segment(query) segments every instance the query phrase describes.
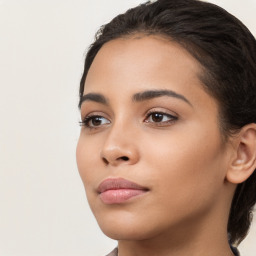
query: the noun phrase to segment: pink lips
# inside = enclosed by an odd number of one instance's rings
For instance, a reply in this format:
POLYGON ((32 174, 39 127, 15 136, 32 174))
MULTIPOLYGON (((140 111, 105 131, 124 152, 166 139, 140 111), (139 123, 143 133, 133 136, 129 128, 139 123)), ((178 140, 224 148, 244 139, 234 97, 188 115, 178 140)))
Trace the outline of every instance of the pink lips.
POLYGON ((117 204, 122 203, 128 200, 129 199, 145 193, 149 190, 148 189, 130 181, 120 178, 111 178, 105 180, 100 184, 98 188, 98 192, 102 201, 106 204, 117 204))

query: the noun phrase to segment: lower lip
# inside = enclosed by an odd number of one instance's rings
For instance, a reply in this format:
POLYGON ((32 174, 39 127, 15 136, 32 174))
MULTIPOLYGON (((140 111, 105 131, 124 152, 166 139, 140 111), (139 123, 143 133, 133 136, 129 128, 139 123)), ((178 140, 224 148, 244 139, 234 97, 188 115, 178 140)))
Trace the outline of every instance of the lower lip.
POLYGON ((118 189, 114 190, 108 190, 100 194, 100 197, 104 204, 119 204, 124 202, 132 198, 143 194, 147 192, 145 190, 127 189, 118 189))

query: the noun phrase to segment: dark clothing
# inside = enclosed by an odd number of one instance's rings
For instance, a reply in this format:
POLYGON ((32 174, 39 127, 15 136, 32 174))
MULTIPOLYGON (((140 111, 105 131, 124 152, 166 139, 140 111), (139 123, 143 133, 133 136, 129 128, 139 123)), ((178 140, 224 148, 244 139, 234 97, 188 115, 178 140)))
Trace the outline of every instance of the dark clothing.
POLYGON ((118 248, 116 248, 109 254, 105 256, 118 256, 118 248))
POLYGON ((237 248, 236 248, 232 246, 230 246, 232 251, 235 256, 240 256, 240 254, 237 248))
MULTIPOLYGON (((116 248, 109 254, 105 256, 118 256, 118 248, 116 248)), ((238 252, 237 248, 231 246, 231 249, 235 256, 240 256, 239 251, 238 252)))

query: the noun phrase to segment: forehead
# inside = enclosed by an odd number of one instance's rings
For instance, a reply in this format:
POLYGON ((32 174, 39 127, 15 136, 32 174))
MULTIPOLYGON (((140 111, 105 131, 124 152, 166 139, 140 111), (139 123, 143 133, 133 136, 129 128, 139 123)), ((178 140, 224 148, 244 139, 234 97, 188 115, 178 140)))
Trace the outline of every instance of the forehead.
POLYGON ((128 38, 121 38, 113 40, 107 43, 100 49, 93 62, 89 70, 85 83, 84 94, 94 92, 105 94, 108 98, 115 97, 124 98, 125 96, 129 97, 138 92, 148 90, 172 90, 189 98, 190 102, 213 100, 210 95, 206 92, 202 83, 199 77, 202 71, 201 66, 193 56, 177 43, 165 38, 158 36, 136 36, 128 38))
POLYGON ((159 36, 135 36, 130 38, 121 38, 113 40, 105 44, 100 50, 96 56, 89 70, 85 83, 85 90, 89 90, 91 86, 95 86, 98 84, 114 83, 118 80, 130 85, 136 81, 137 79, 138 85, 145 81, 149 87, 150 86, 149 81, 160 80, 168 79, 171 83, 172 80, 181 81, 185 79, 199 83, 198 75, 201 71, 200 64, 184 49, 176 43, 159 36))

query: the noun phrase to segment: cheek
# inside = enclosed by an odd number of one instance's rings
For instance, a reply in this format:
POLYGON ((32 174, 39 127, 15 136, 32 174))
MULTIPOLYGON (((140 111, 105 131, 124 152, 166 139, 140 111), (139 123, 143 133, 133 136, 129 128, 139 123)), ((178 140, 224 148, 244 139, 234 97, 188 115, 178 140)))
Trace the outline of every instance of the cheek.
POLYGON ((84 180, 84 178, 86 173, 85 169, 86 163, 84 156, 84 147, 80 137, 78 141, 77 147, 76 150, 76 158, 78 170, 81 178, 84 183, 85 178, 84 180))
POLYGON ((95 158, 99 156, 93 153, 96 149, 96 145, 95 143, 91 143, 86 139, 84 138, 82 134, 81 134, 79 139, 78 142, 76 150, 76 159, 79 173, 86 189, 93 183, 95 171, 94 172, 95 164, 95 158))
POLYGON ((223 182, 224 178, 225 167, 224 154, 219 133, 218 128, 211 130, 197 126, 193 128, 189 129, 185 132, 181 130, 165 136, 156 138, 158 142, 150 143, 144 147, 147 149, 146 154, 147 164, 152 171, 151 182, 154 182, 157 190, 161 191, 163 197, 168 196, 167 190, 174 194, 173 195, 184 198, 185 197, 191 198, 193 195, 198 194, 198 196, 211 196, 223 182), (198 132, 191 132, 196 130, 198 132))
POLYGON ((147 153, 145 157, 146 161, 146 170, 149 170, 149 173, 145 173, 146 180, 152 185, 152 200, 148 208, 151 206, 151 212, 148 214, 151 219, 161 216, 162 222, 158 223, 159 227, 164 227, 185 220, 195 220, 203 214, 208 213, 218 204, 219 196, 223 183, 223 170, 225 165, 222 161, 223 156, 221 150, 221 143, 216 139, 211 141, 208 137, 202 134, 196 137, 187 136, 183 133, 183 137, 177 136, 165 136, 165 141, 157 137, 157 142, 144 145, 147 153))

